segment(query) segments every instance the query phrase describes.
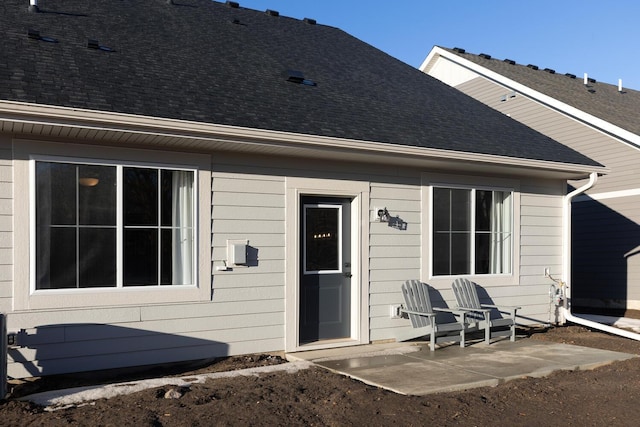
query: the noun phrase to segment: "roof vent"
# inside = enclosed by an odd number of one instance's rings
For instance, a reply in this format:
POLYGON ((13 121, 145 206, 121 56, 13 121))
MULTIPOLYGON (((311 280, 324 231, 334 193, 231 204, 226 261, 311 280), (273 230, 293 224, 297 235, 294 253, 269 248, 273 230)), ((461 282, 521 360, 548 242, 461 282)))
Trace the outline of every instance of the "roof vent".
POLYGON ((301 71, 294 70, 288 69, 290 70, 286 70, 287 80, 287 81, 295 83, 301 83, 305 80, 304 75, 301 71))
POLYGON ((234 1, 231 1, 227 0, 226 3, 227 6, 233 8, 239 8, 239 3, 234 1))
POLYGON ((287 81, 298 84, 301 84, 311 86, 317 86, 317 83, 311 80, 306 79, 301 71, 288 69, 290 70, 286 70, 287 81))
POLYGON ((316 25, 316 20, 314 19, 308 18, 304 18, 303 21, 308 24, 312 25, 316 25))
POLYGON ((109 47, 100 45, 98 41, 93 39, 88 39, 87 46, 88 48, 93 49, 99 50, 107 52, 111 52, 114 50, 110 48, 109 47))
POLYGON ((464 53, 466 52, 465 49, 460 48, 456 47, 453 48, 454 52, 460 53, 464 53))
POLYGON ((279 12, 274 10, 268 9, 265 12, 267 15, 277 17, 279 16, 279 12))
POLYGON ((57 39, 40 35, 39 31, 32 29, 28 29, 27 34, 28 38, 41 41, 52 43, 57 43, 58 41, 57 39))
POLYGON ((547 72, 551 74, 555 74, 555 70, 549 68, 545 68, 543 71, 547 72))
POLYGON ((513 60, 509 59, 504 59, 503 62, 505 62, 511 65, 515 65, 517 63, 513 60))
POLYGON ((528 64, 527 67, 533 69, 533 70, 537 70, 540 68, 537 66, 532 64, 528 64))
POLYGON ((37 0, 30 0, 30 4, 28 8, 28 11, 32 13, 38 13, 39 11, 38 3, 37 0))
POLYGON ((491 59, 491 55, 485 54, 486 53, 481 53, 479 56, 485 59, 491 59))
POLYGON ((28 37, 28 38, 33 39, 40 40, 41 37, 40 36, 39 31, 31 29, 28 29, 27 33, 28 37))
POLYGON ((577 76, 575 74, 569 73, 565 73, 565 77, 566 76, 572 79, 576 79, 577 76))

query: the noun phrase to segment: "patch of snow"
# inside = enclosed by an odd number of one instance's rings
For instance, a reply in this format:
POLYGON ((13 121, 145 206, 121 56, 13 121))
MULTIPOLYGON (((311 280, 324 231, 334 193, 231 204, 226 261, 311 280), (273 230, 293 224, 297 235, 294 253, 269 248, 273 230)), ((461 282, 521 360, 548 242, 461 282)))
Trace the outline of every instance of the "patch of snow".
POLYGON ((151 388, 166 386, 188 387, 192 384, 204 383, 208 379, 226 378, 238 376, 256 376, 260 374, 281 371, 292 373, 308 368, 313 364, 304 361, 293 362, 238 370, 192 375, 181 377, 168 377, 104 385, 80 387, 38 393, 23 397, 19 400, 27 400, 45 407, 45 410, 50 411, 75 406, 100 399, 107 399, 117 396, 129 394, 151 388))

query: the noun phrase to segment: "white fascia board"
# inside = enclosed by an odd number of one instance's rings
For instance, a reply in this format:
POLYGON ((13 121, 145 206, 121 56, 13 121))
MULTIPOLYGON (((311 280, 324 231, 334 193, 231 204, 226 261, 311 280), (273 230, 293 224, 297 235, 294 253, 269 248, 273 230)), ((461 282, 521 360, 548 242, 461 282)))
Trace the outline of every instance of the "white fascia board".
POLYGON ((419 69, 423 72, 428 74, 427 68, 432 61, 437 60, 438 57, 443 57, 461 66, 471 70, 484 77, 497 83, 531 98, 593 127, 605 133, 615 136, 632 145, 636 148, 640 148, 640 135, 635 134, 606 121, 560 101, 547 95, 543 94, 493 71, 439 47, 435 46, 431 51, 423 62, 419 69))
POLYGON ((158 137, 178 137, 196 140, 228 143, 232 145, 244 145, 287 146, 301 148, 332 150, 348 150, 365 154, 377 154, 407 156, 429 160, 457 161, 480 164, 501 165, 541 170, 587 174, 594 171, 606 173, 607 169, 603 167, 548 161, 526 159, 503 156, 446 150, 387 143, 321 136, 188 121, 72 108, 22 103, 10 101, 0 101, 0 121, 4 120, 22 123, 45 125, 121 133, 141 134, 158 137))

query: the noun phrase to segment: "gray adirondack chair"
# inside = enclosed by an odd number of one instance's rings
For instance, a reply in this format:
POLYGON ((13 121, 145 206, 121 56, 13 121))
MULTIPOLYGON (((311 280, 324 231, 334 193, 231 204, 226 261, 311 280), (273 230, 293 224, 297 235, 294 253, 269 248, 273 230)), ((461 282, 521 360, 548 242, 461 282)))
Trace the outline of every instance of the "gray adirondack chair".
POLYGON ((399 342, 428 335, 430 336, 430 350, 435 352, 435 344, 438 342, 460 342, 461 347, 465 347, 465 334, 468 329, 466 318, 467 312, 459 310, 432 307, 428 291, 428 286, 417 280, 408 280, 402 286, 402 292, 404 297, 405 305, 401 308, 401 312, 407 314, 411 322, 412 329, 402 334, 398 338, 399 342), (455 316, 455 322, 440 323, 435 319, 438 312, 448 312, 455 316))
POLYGON ((453 282, 452 286, 457 303, 458 309, 468 311, 467 317, 468 321, 477 321, 479 329, 485 329, 485 343, 489 344, 491 338, 502 336, 510 336, 510 341, 515 341, 516 312, 520 307, 490 305, 488 304, 481 304, 477 292, 476 285, 466 278, 458 278, 453 282), (501 316, 492 318, 491 314, 496 310, 501 316), (506 327, 510 328, 507 330, 492 330, 495 328, 506 327))

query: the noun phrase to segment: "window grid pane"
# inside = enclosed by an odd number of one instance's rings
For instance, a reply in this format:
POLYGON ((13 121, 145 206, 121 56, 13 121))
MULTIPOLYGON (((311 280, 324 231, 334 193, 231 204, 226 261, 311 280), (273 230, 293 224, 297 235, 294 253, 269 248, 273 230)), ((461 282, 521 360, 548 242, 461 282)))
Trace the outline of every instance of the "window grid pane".
POLYGON ((35 251, 36 289, 118 287, 118 276, 122 276, 122 286, 193 285, 194 250, 193 199, 194 171, 151 168, 35 161, 36 240, 35 251), (123 222, 119 227, 116 223, 119 209, 122 213, 123 222), (122 239, 122 250, 118 249, 118 239, 122 239), (122 183, 120 198, 117 183, 122 183))
POLYGON ((445 188, 433 187, 432 222, 433 226, 432 241, 432 275, 493 274, 510 274, 512 267, 512 213, 511 192, 486 190, 445 188))

